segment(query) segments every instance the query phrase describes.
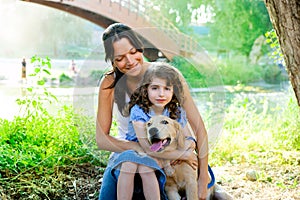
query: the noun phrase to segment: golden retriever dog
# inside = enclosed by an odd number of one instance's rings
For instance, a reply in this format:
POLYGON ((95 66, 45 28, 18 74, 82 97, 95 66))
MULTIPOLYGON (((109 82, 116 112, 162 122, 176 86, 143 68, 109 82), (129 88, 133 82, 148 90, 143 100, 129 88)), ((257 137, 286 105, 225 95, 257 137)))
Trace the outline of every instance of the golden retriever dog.
MULTIPOLYGON (((185 137, 182 131, 181 126, 178 122, 168 117, 162 115, 158 115, 151 118, 146 124, 146 134, 151 146, 151 150, 156 152, 171 151, 177 149, 183 149, 185 144, 185 137)), ((194 170, 190 165, 185 162, 181 162, 181 163, 174 166, 170 166, 170 160, 162 160, 162 164, 167 177, 165 189, 167 195, 170 200, 180 200, 181 198, 180 194, 184 193, 188 200, 194 200, 198 199, 198 188, 197 183, 198 175, 197 170, 194 170)), ((224 191, 221 187, 215 184, 209 189, 209 193, 206 200, 214 199, 221 200, 230 200, 233 198, 224 191)))

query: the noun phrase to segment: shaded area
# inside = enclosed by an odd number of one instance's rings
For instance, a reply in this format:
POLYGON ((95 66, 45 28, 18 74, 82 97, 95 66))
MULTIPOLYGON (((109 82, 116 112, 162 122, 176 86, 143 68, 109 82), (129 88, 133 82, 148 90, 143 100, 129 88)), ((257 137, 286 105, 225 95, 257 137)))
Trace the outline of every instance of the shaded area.
POLYGON ((8 171, 5 172, 1 171, 2 180, 8 179, 6 181, 0 181, 0 199, 29 199, 76 199, 80 200, 87 199, 97 199, 100 186, 101 185, 100 180, 102 177, 103 167, 95 166, 87 163, 85 164, 81 164, 66 166, 55 167, 51 173, 39 172, 35 169, 25 171, 19 174, 14 174, 8 171))

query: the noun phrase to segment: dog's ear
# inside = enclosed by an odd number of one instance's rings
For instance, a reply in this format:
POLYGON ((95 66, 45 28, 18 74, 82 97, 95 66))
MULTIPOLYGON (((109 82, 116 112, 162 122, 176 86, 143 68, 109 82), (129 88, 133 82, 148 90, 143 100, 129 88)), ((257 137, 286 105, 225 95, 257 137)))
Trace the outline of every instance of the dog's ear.
POLYGON ((181 125, 176 121, 174 121, 174 124, 176 131, 178 146, 178 148, 183 149, 185 146, 185 137, 182 130, 181 125))

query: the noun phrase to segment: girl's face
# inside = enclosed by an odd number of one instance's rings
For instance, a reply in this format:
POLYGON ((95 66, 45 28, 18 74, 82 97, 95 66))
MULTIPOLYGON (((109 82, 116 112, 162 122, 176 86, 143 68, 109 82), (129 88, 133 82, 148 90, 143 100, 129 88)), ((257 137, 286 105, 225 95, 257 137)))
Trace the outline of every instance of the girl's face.
POLYGON ((115 67, 116 67, 123 73, 129 76, 139 76, 142 71, 143 58, 143 54, 136 49, 129 41, 127 38, 123 38, 113 43, 114 53, 114 57, 113 62, 115 67))
POLYGON ((171 101, 173 94, 173 86, 167 86, 166 80, 165 79, 157 78, 153 78, 153 80, 147 89, 148 95, 148 97, 150 101, 153 105, 154 109, 157 108, 163 108, 171 101))

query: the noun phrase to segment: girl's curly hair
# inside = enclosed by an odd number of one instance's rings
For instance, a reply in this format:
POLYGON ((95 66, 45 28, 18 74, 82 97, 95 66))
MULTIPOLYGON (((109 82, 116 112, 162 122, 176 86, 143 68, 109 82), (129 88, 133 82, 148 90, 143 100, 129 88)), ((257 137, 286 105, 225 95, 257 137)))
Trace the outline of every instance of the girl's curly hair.
POLYGON ((145 113, 149 113, 149 109, 152 105, 149 99, 147 90, 149 85, 150 85, 154 78, 158 78, 166 80, 167 86, 173 86, 173 95, 171 101, 164 108, 169 110, 170 115, 169 117, 173 119, 178 119, 181 113, 179 108, 182 105, 184 96, 183 91, 183 86, 180 77, 180 72, 173 67, 167 63, 161 62, 157 62, 152 64, 151 64, 145 73, 142 80, 141 85, 135 92, 131 95, 130 100, 126 107, 124 108, 123 113, 124 116, 129 116, 130 111, 132 107, 136 104, 142 108, 145 113))

